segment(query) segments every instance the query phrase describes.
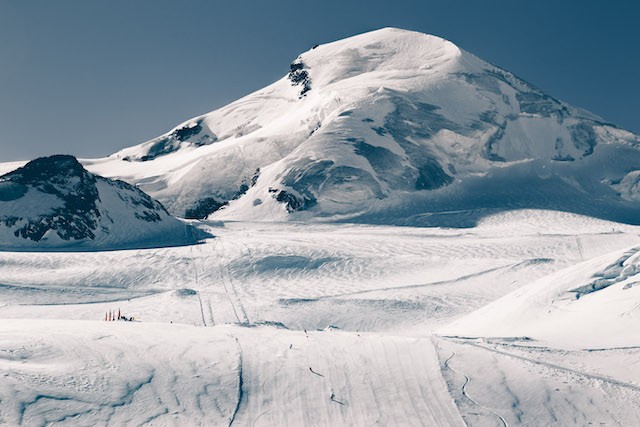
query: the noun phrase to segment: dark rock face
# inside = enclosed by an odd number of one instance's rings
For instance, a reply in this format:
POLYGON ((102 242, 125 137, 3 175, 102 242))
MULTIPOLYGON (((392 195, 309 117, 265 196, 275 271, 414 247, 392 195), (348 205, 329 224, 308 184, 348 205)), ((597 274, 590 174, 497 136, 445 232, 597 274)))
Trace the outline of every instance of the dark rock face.
POLYGON ((295 195, 291 194, 283 190, 281 190, 276 193, 276 200, 281 203, 285 204, 288 212, 307 209, 316 204, 315 199, 301 198, 296 197, 295 195))
POLYGON ((106 225, 113 221, 100 210, 99 205, 101 201, 97 184, 102 183, 115 187, 115 192, 123 203, 125 208, 133 211, 135 218, 149 222, 157 222, 162 220, 161 214, 167 214, 162 205, 135 187, 122 181, 112 181, 89 173, 74 157, 66 155, 56 155, 31 161, 23 167, 0 177, 0 201, 9 201, 20 204, 22 198, 27 197, 28 201, 19 213, 5 214, 0 210, 0 224, 12 228, 18 226, 13 232, 16 237, 39 242, 49 232, 54 231, 60 239, 68 241, 73 240, 94 239, 98 230, 108 233, 106 225), (28 212, 35 207, 40 213, 28 212), (47 210, 47 204, 51 204, 51 208, 47 210))
POLYGON ((199 121, 190 126, 185 126, 175 130, 170 135, 176 139, 180 141, 185 141, 191 137, 199 134, 202 130, 201 121, 199 121))
POLYGON ((294 166, 282 180, 282 184, 290 189, 270 189, 277 201, 285 204, 288 212, 308 209, 317 203, 317 193, 322 183, 326 181, 327 174, 334 165, 333 161, 325 160, 308 163, 302 160, 297 166, 294 166))
POLYGON ((186 209, 184 216, 187 219, 203 219, 212 213, 216 211, 229 203, 226 201, 220 201, 212 197, 208 197, 198 201, 195 205, 194 205, 186 209))
POLYGON ((11 201, 16 200, 20 198, 25 195, 29 188, 21 184, 9 181, 0 182, 0 201, 11 201))
POLYGON ((202 124, 202 120, 198 120, 175 130, 165 136, 153 140, 146 154, 138 158, 126 157, 122 160, 129 161, 148 161, 167 154, 177 151, 182 145, 182 143, 187 142, 197 147, 212 144, 218 140, 217 136, 210 132, 206 132, 202 124))
POLYGON ((311 90, 311 81, 308 72, 305 68, 305 65, 302 61, 298 60, 290 65, 290 71, 288 77, 292 84, 293 85, 301 86, 301 89, 299 97, 301 98, 305 96, 307 92, 311 90))
POLYGON ((185 219, 204 219, 211 214, 229 204, 229 201, 237 199, 244 195, 249 189, 251 187, 255 185, 260 175, 260 169, 258 168, 250 180, 242 183, 236 192, 232 192, 225 194, 215 194, 196 201, 186 208, 182 214, 185 219))
POLYGON ((63 201, 63 206, 54 208, 49 215, 33 218, 6 218, 0 219, 6 226, 13 226, 19 221, 26 220, 26 224, 17 229, 14 233, 16 237, 40 241, 48 230, 54 229, 62 240, 94 238, 98 220, 101 215, 96 206, 99 197, 96 185, 96 178, 82 167, 73 156, 57 155, 49 157, 37 159, 18 169, 1 177, 0 179, 29 190, 33 189, 42 193, 54 195, 63 201))
POLYGON ((32 186, 53 194, 61 195, 63 190, 66 194, 69 188, 73 188, 79 193, 84 188, 94 182, 94 177, 82 167, 82 166, 73 156, 65 155, 54 155, 54 156, 39 158, 28 163, 23 167, 0 177, 0 179, 13 182, 32 186))
POLYGON ((136 187, 123 181, 117 180, 110 180, 100 177, 95 177, 99 180, 105 181, 123 191, 118 191, 118 197, 129 207, 134 209, 134 216, 138 219, 148 222, 158 222, 162 220, 161 213, 168 214, 165 208, 158 202, 145 193, 141 191, 136 187))

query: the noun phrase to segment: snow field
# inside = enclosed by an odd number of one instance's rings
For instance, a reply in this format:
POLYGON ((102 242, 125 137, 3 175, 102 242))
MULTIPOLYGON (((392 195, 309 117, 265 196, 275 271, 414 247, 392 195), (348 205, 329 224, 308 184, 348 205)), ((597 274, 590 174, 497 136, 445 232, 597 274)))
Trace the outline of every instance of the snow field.
POLYGON ((0 329, 0 361, 3 373, 0 378, 1 422, 7 425, 176 425, 362 425, 366 424, 407 425, 419 420, 426 424, 462 425, 462 420, 447 393, 432 343, 428 338, 417 339, 368 334, 286 331, 268 327, 251 328, 228 326, 210 328, 146 323, 22 320, 6 320, 0 329))
MULTIPOLYGON (((441 331, 460 323, 477 309, 528 289, 531 283, 554 274, 575 278, 574 267, 587 279, 613 263, 639 241, 638 228, 559 212, 519 211, 488 218, 477 227, 460 229, 290 223, 205 222, 200 226, 216 236, 199 245, 159 249, 74 253, 0 253, 0 420, 7 425, 449 425, 527 425, 604 423, 624 425, 637 424, 637 349, 563 349, 548 334, 503 336, 499 327, 486 328, 476 339, 443 337, 441 331), (104 322, 104 312, 118 309, 138 322, 104 322)), ((593 337, 594 330, 576 323, 570 334, 604 344, 607 333, 593 337)), ((510 332, 517 332, 528 324, 509 319, 510 332)), ((600 290, 579 299, 579 303, 604 295, 600 290)), ((628 324, 611 316, 610 328, 628 324)), ((636 335, 629 333, 625 345, 631 346, 636 335)), ((571 311, 561 325, 572 324, 571 311)), ((629 283, 621 280, 603 291, 629 283)), ((461 337, 468 330, 455 326, 461 337)), ((473 327, 491 324, 476 321, 473 327)))

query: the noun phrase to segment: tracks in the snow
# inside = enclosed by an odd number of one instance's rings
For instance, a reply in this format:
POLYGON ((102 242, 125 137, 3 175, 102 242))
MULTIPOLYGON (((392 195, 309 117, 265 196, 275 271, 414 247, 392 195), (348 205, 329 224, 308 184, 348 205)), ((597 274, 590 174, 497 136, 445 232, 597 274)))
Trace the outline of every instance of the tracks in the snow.
MULTIPOLYGON (((449 365, 450 361, 457 355, 453 350, 451 356, 444 361, 443 366, 444 368, 449 370, 455 374, 464 376, 464 382, 460 390, 462 396, 463 396, 470 402, 477 407, 485 410, 497 417, 503 426, 504 427, 508 427, 508 424, 504 417, 497 413, 491 409, 483 405, 469 395, 467 387, 471 381, 471 378, 465 374, 458 372, 449 365)), ((436 347, 441 348, 438 343, 436 347)))
MULTIPOLYGON (((203 303, 200 294, 198 294, 200 293, 196 294, 199 302, 199 306, 201 315, 201 319, 204 326, 208 326, 206 321, 205 318, 203 306, 203 303)), ((212 325, 213 327, 213 324, 212 325)))
MULTIPOLYGON (((249 324, 250 320, 239 296, 233 279, 230 271, 228 265, 222 265, 219 256, 218 258, 214 252, 213 256, 219 261, 218 263, 221 281, 238 322, 239 323, 249 324)), ((227 251, 221 238, 219 238, 219 244, 223 252, 227 251)), ((215 251, 216 246, 214 246, 212 251, 215 251)))
POLYGON ((489 347, 473 342, 466 340, 456 340, 442 336, 443 339, 472 346, 498 354, 517 359, 538 365, 591 379, 603 382, 609 383, 609 384, 633 390, 633 391, 640 392, 640 386, 633 384, 621 381, 608 377, 600 375, 588 373, 548 362, 545 362, 524 356, 519 355, 489 347))
POLYGON ((207 297, 207 302, 209 318, 209 323, 208 325, 205 317, 205 313, 204 304, 202 298, 199 284, 201 276, 198 270, 198 264, 200 259, 193 254, 193 246, 190 251, 191 255, 192 264, 194 272, 194 280, 196 291, 196 295, 198 299, 201 317, 202 322, 204 326, 214 326, 215 322, 211 305, 210 301, 207 297))
POLYGON ((250 320, 239 295, 229 267, 222 262, 221 260, 226 249, 221 237, 217 237, 212 245, 206 245, 210 248, 210 253, 204 256, 198 257, 194 255, 193 250, 191 250, 191 256, 194 273, 194 280, 198 298, 201 318, 204 326, 211 326, 215 325, 213 306, 207 289, 215 286, 221 284, 237 323, 244 324, 249 324, 250 320), (214 266, 207 271, 202 264, 202 258, 211 262, 214 266), (216 283, 210 280, 214 274, 219 275, 219 282, 216 283), (222 253, 218 253, 218 245, 222 253), (209 322, 206 321, 208 316, 209 322))
POLYGON ((230 418, 228 426, 231 427, 236 419, 238 413, 242 404, 244 395, 243 374, 243 366, 244 360, 243 350, 241 345, 237 337, 230 334, 231 337, 235 340, 238 350, 238 368, 237 366, 238 377, 237 396, 236 405, 232 414, 230 418))

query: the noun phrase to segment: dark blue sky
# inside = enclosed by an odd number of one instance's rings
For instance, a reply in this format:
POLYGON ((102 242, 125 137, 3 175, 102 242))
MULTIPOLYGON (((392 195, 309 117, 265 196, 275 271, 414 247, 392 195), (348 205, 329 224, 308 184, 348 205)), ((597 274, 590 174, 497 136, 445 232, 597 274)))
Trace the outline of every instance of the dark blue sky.
POLYGON ((157 0, 61 1, 0 0, 0 161, 32 158, 53 153, 68 153, 83 157, 101 156, 157 136, 182 121, 214 109, 266 85, 286 74, 290 61, 316 43, 324 43, 388 25, 439 35, 484 59, 523 77, 549 94, 589 110, 625 128, 640 133, 640 6, 631 1, 447 1, 372 0, 364 1, 333 0, 311 1, 173 1, 157 0))

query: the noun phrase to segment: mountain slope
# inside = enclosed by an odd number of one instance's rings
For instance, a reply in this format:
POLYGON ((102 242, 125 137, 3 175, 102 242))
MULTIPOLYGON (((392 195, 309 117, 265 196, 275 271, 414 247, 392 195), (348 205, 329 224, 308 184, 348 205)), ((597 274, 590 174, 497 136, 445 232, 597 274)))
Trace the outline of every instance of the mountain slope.
POLYGON ((467 337, 514 338, 524 337, 562 348, 612 348, 636 346, 640 337, 637 326, 640 316, 638 302, 640 295, 640 248, 634 247, 623 251, 617 251, 577 265, 540 279, 501 298, 440 330, 441 334, 467 337))
POLYGON ((73 156, 56 155, 37 159, 14 171, 0 177, 0 247, 7 249, 100 248, 126 248, 150 245, 183 244, 189 242, 191 233, 188 226, 169 215, 160 204, 133 186, 124 182, 106 179, 87 172, 73 156))
POLYGON ((162 202, 174 215, 202 218, 216 211, 215 218, 252 219, 343 219, 368 222, 439 224, 439 220, 415 217, 427 212, 530 207, 567 210, 633 222, 638 215, 639 137, 547 95, 512 74, 491 65, 441 38, 404 30, 387 28, 316 47, 296 58, 284 78, 225 107, 186 122, 154 140, 121 151, 105 159, 84 161, 89 170, 130 181, 162 202))

